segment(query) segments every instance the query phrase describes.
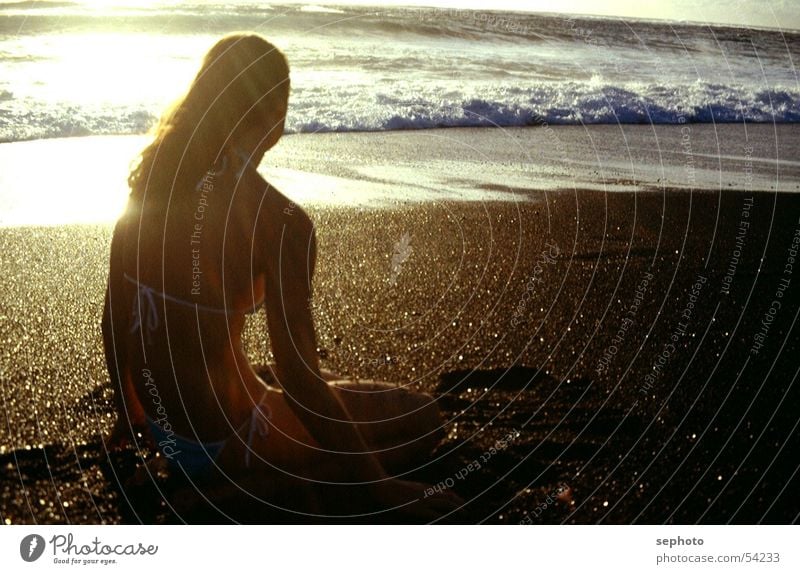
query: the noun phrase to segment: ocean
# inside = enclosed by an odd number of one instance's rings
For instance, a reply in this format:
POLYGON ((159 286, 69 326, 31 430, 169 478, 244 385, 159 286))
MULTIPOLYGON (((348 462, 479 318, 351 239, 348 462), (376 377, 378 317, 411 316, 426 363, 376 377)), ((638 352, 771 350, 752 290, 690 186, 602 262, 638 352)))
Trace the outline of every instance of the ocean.
POLYGON ((0 141, 110 134, 145 134, 165 107, 188 86, 205 52, 219 37, 231 31, 251 30, 268 38, 285 52, 292 68, 292 90, 287 127, 289 133, 404 130, 443 127, 677 123, 792 122, 800 121, 800 84, 794 62, 800 61, 800 32, 605 18, 427 8, 324 7, 308 5, 260 5, 253 3, 186 3, 177 7, 161 2, 112 7, 89 1, 24 1, 0 4, 0 141))

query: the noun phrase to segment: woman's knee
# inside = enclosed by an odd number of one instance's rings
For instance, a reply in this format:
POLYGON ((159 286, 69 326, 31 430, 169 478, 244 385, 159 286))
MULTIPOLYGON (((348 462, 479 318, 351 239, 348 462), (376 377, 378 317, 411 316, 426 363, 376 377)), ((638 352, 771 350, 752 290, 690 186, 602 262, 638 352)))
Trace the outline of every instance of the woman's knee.
POLYGON ((350 381, 335 381, 331 385, 348 410, 354 421, 360 422, 381 423, 401 422, 405 420, 422 418, 431 419, 438 416, 438 410, 433 399, 428 395, 408 390, 398 385, 383 382, 367 381, 358 382, 350 381))

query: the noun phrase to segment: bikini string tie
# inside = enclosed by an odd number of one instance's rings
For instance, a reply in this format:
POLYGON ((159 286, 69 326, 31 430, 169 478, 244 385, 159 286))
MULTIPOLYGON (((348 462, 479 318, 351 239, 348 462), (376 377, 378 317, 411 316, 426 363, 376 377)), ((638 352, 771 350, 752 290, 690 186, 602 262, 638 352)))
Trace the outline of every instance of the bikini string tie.
POLYGON ((152 333, 158 329, 159 323, 158 312, 152 288, 148 286, 139 284, 138 287, 138 296, 133 305, 133 323, 130 330, 131 333, 146 327, 148 344, 152 344, 152 333), (141 308, 143 304, 145 308, 145 316, 143 321, 141 313, 141 308))
POLYGON ((269 423, 272 417, 272 412, 268 405, 264 402, 265 394, 260 403, 255 406, 251 411, 246 454, 245 455, 245 464, 249 469, 252 450, 253 440, 257 432, 261 439, 269 435, 269 423))

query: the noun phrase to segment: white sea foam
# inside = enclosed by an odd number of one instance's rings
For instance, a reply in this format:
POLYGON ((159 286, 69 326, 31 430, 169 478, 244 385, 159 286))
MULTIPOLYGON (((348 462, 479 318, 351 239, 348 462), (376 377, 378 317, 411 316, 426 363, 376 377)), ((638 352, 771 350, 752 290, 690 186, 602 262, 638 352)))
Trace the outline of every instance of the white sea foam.
POLYGON ((185 4, 178 10, 167 5, 123 6, 90 12, 78 2, 24 2, 3 7, 0 35, 0 141, 96 134, 139 134, 151 127, 165 105, 187 86, 203 53, 219 36, 232 30, 253 29, 270 37, 289 56, 294 84, 287 127, 289 132, 384 131, 443 127, 566 124, 722 122, 800 122, 800 88, 793 62, 800 61, 800 35, 791 33, 523 14, 436 9, 319 8, 312 6, 185 4))

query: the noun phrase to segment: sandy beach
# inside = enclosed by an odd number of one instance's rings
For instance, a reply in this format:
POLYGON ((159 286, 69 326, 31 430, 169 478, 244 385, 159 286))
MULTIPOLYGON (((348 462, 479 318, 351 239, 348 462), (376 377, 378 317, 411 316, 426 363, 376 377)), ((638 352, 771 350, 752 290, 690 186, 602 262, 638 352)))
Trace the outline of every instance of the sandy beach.
MULTIPOLYGON (((691 126, 691 154, 680 126, 595 126, 591 129, 447 130, 408 133, 299 135, 287 138, 261 170, 284 182, 283 191, 292 199, 291 181, 336 182, 340 195, 312 188, 297 194, 316 223, 319 245, 314 307, 322 366, 350 376, 402 382, 435 395, 448 422, 448 435, 430 463, 408 476, 457 491, 469 504, 443 521, 502 523, 792 523, 800 510, 790 500, 797 484, 797 406, 800 214, 796 129, 790 126, 749 126, 746 140, 739 126, 691 126)), ((227 507, 225 515, 203 506, 176 513, 167 503, 169 484, 129 491, 118 484, 139 462, 134 451, 106 454, 97 436, 115 422, 99 330, 111 228, 110 223, 0 227, 3 272, 0 278, 0 389, 4 422, 0 426, 0 515, 6 523, 257 522, 319 522, 255 504, 227 507)), ((256 365, 270 360, 263 312, 249 319, 247 349, 256 365)))

